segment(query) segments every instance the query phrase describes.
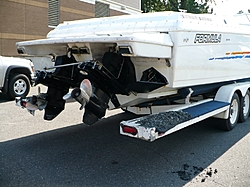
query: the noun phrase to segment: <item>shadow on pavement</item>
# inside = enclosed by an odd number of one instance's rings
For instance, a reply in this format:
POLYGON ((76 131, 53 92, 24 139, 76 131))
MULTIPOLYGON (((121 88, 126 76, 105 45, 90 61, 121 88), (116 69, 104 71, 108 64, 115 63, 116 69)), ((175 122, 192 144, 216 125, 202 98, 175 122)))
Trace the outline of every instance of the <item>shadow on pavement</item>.
POLYGON ((10 101, 6 94, 4 94, 0 92, 0 103, 6 102, 10 101))
POLYGON ((250 127, 244 123, 237 126, 233 131, 225 132, 218 130, 213 126, 214 120, 208 120, 189 127, 180 131, 151 143, 120 135, 118 125, 121 119, 130 119, 134 117, 132 114, 122 113, 117 115, 104 119, 89 127, 81 124, 72 126, 1 143, 0 146, 1 159, 0 164, 0 186, 106 186, 141 186, 145 187, 158 186, 182 186, 192 179, 197 177, 197 183, 205 182, 203 176, 208 175, 214 176, 218 172, 216 167, 209 170, 203 170, 212 163, 249 132, 250 127))

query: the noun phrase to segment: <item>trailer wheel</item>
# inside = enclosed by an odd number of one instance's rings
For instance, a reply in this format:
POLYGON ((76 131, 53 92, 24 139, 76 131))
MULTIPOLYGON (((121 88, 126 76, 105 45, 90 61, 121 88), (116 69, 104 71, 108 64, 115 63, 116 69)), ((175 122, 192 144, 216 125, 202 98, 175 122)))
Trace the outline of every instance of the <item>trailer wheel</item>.
POLYGON ((219 126, 221 129, 229 131, 233 129, 236 125, 238 121, 240 113, 240 101, 239 97, 237 93, 234 93, 233 97, 232 97, 230 106, 229 110, 229 114, 228 118, 220 121, 219 126))
POLYGON ((247 91, 245 96, 241 98, 240 113, 239 118, 239 122, 245 122, 249 116, 250 110, 250 92, 248 91, 247 91))

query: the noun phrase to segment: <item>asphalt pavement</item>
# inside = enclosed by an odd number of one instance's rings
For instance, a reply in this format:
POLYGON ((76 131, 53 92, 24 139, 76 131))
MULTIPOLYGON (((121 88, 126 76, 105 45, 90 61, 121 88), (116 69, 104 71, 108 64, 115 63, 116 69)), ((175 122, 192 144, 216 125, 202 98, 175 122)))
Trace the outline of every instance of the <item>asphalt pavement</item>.
MULTIPOLYGON (((68 103, 65 109, 54 121, 43 121, 43 111, 37 111, 34 117, 24 109, 16 107, 14 101, 9 101, 0 93, 0 187, 29 187, 33 186, 58 187, 69 187, 74 186, 85 187, 140 187, 179 187, 183 186, 188 187, 212 186, 227 187, 250 187, 250 119, 244 123, 240 123, 231 131, 225 132, 216 128, 216 120, 209 119, 162 138, 153 142, 148 142, 125 136, 119 135, 119 121, 126 119, 133 119, 135 115, 122 112, 121 110, 109 111, 104 119, 91 126, 81 123, 83 111, 79 110, 80 105, 76 103, 68 103)), ((31 93, 35 93, 37 88, 32 88, 31 93)))

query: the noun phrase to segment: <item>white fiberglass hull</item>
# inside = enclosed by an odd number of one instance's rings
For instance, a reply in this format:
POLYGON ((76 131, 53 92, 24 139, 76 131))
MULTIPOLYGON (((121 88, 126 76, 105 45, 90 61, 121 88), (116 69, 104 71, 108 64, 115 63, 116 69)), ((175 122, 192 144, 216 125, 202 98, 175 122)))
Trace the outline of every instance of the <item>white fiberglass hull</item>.
POLYGON ((68 48, 86 48, 89 52, 85 54, 80 54, 74 55, 78 62, 94 59, 101 59, 105 51, 112 47, 127 48, 132 52, 123 56, 130 56, 135 67, 137 81, 139 80, 144 70, 150 67, 154 67, 165 76, 169 83, 165 88, 179 88, 197 85, 214 83, 232 80, 247 78, 250 76, 250 26, 243 26, 230 18, 217 17, 213 15, 196 15, 172 12, 126 16, 122 16, 111 18, 94 19, 71 22, 67 22, 58 26, 56 29, 48 34, 48 39, 24 42, 17 43, 18 48, 31 55, 44 55, 55 52, 58 56, 67 53, 68 48))
MULTIPOLYGON (((217 35, 221 35, 220 43, 194 43, 195 37, 199 32, 177 32, 175 37, 182 38, 186 39, 186 42, 175 42, 175 45, 173 49, 174 56, 170 61, 171 65, 170 70, 165 70, 164 74, 170 74, 169 79, 169 86, 173 88, 178 88, 191 86, 195 85, 199 85, 215 83, 246 78, 250 77, 250 35, 242 34, 237 34, 217 33, 217 35)), ((209 33, 205 32, 204 35, 209 33)))
POLYGON ((92 124, 105 115, 106 109, 123 108, 138 114, 156 113, 181 102, 188 103, 191 96, 208 97, 212 95, 223 85, 246 80, 250 78, 250 22, 246 14, 238 17, 240 21, 245 20, 243 24, 234 18, 202 14, 198 15, 176 12, 162 12, 149 14, 133 15, 75 21, 62 23, 47 35, 47 39, 23 42, 17 43, 19 53, 39 56, 52 54, 56 56, 56 68, 54 72, 41 71, 38 75, 37 82, 48 86, 47 97, 44 119, 51 120, 59 114, 64 108, 65 100, 65 94, 73 96, 83 107, 83 102, 79 102, 78 97, 71 93, 67 94, 68 88, 79 88, 83 79, 90 80, 93 89, 93 93, 85 107, 83 121, 88 124, 92 124))

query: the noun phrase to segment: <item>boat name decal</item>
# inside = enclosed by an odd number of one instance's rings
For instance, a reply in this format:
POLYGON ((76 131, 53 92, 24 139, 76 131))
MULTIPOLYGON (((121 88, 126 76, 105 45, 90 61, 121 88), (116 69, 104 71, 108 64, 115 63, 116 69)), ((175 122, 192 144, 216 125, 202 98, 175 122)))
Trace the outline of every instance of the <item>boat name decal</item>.
POLYGON ((195 36, 194 43, 221 43, 221 39, 222 35, 220 34, 196 34, 195 36))

